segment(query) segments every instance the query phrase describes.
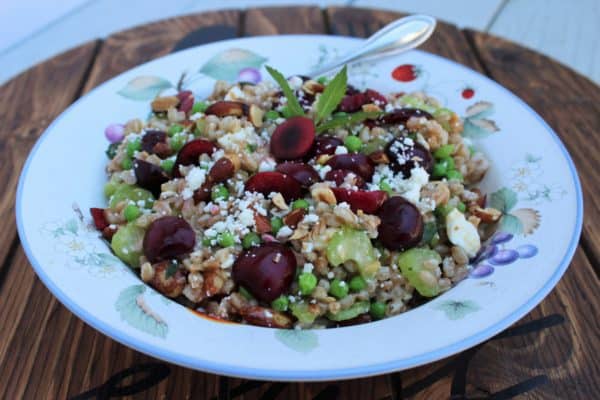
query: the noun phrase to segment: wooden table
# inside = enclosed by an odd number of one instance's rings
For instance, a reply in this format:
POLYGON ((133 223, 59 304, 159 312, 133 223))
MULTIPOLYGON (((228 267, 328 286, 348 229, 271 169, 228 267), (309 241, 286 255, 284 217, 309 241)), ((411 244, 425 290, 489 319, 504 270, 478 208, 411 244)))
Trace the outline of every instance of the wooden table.
POLYGON ((514 397, 588 399, 600 398, 600 362, 599 285, 600 233, 600 89, 586 79, 550 59, 491 36, 442 23, 423 49, 446 57, 480 71, 516 93, 541 114, 560 135, 577 164, 585 194, 585 216, 583 234, 571 266, 553 292, 524 319, 500 335, 479 346, 442 361, 408 371, 378 377, 338 382, 308 383, 279 383, 248 381, 206 374, 155 360, 123 346, 91 328, 65 309, 39 281, 26 259, 15 231, 14 198, 20 169, 32 145, 52 119, 83 94, 109 78, 133 66, 184 47, 230 37, 284 33, 327 33, 341 35, 366 36, 401 15, 388 12, 339 8, 321 9, 305 7, 227 11, 185 16, 131 29, 81 46, 38 65, 0 87, 0 174, 4 188, 0 196, 0 324, 0 399, 106 398, 129 395, 133 398, 164 399, 313 399, 488 398, 505 399, 514 397))

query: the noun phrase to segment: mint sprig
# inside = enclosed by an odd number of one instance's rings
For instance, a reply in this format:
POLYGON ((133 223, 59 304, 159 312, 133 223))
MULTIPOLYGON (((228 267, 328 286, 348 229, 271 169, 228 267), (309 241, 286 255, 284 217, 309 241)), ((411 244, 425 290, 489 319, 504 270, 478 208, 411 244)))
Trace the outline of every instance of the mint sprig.
POLYGON ((317 125, 328 118, 338 106, 345 95, 347 87, 347 68, 345 65, 327 85, 322 93, 319 97, 315 106, 315 124, 317 125))
POLYGON ((382 112, 357 112, 341 116, 335 116, 328 120, 318 125, 316 129, 317 133, 322 133, 335 128, 341 127, 358 123, 363 121, 367 119, 374 119, 378 117, 384 113, 382 112))
POLYGON ((304 111, 290 86, 284 76, 280 72, 269 66, 266 66, 266 68, 269 73, 278 84, 282 90, 287 100, 287 113, 290 117, 295 116, 303 116, 305 115, 304 111))

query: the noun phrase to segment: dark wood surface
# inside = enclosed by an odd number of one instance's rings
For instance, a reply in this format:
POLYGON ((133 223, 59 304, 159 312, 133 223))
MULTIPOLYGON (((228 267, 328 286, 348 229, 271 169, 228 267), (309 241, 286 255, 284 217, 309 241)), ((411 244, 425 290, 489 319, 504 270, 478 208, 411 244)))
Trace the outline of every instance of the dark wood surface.
POLYGON ((319 399, 544 398, 599 399, 600 358, 596 354, 600 347, 598 314, 600 310, 598 270, 600 253, 600 179, 598 150, 600 142, 600 89, 587 79, 548 58, 501 39, 473 31, 462 31, 452 25, 442 23, 423 49, 451 59, 486 74, 517 94, 541 114, 560 135, 576 162, 584 188, 585 202, 584 232, 570 268, 551 295, 521 321, 492 340, 456 356, 423 367, 377 377, 338 382, 308 383, 281 383, 248 381, 202 373, 162 362, 129 349, 90 328, 59 304, 34 274, 18 242, 14 219, 14 198, 19 172, 32 145, 48 124, 74 100, 107 79, 131 67, 187 46, 230 37, 287 33, 324 33, 365 37, 401 15, 389 12, 343 8, 290 7, 207 13, 166 20, 117 33, 104 40, 87 43, 32 68, 0 87, 0 176, 5 188, 0 194, 0 319, 0 399, 109 398, 119 395, 137 399, 319 399))

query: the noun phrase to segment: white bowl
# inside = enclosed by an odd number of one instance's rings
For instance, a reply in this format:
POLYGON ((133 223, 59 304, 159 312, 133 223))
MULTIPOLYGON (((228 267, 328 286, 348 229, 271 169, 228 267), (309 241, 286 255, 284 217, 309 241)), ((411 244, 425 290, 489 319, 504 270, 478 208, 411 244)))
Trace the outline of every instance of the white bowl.
POLYGON ((210 93, 215 77, 235 79, 243 68, 242 80, 266 74, 263 66, 267 63, 289 74, 302 72, 358 44, 360 40, 340 37, 304 35, 248 38, 220 42, 185 50, 136 67, 106 82, 73 104, 51 124, 32 150, 22 172, 17 193, 17 223, 22 244, 40 279, 66 307, 99 331, 132 348, 158 358, 195 369, 239 377, 275 380, 324 380, 360 377, 418 366, 465 350, 500 332, 526 314, 550 292, 565 271, 576 248, 581 229, 583 208, 580 184, 572 160, 555 133, 531 108, 500 85, 461 65, 418 50, 373 64, 356 65, 350 71, 350 82, 361 88, 367 86, 385 92, 424 90, 467 118, 465 135, 490 158, 492 166, 481 186, 496 206, 504 206, 502 230, 511 234, 497 236, 497 254, 473 269, 472 275, 449 291, 418 308, 392 318, 357 326, 326 330, 289 331, 217 322, 199 316, 152 290, 113 255, 90 224, 87 209, 105 204, 103 193, 106 140, 102 132, 108 124, 148 115, 150 99, 160 90, 176 84, 182 73, 188 71, 189 87, 202 97, 210 93))

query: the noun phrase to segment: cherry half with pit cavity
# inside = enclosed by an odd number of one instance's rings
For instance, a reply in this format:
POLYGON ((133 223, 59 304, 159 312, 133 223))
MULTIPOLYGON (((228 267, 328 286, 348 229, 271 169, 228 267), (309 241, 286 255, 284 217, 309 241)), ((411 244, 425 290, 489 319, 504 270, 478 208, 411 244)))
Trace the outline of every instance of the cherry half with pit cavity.
POLYGON ((277 160, 293 160, 301 158, 310 151, 315 139, 315 126, 311 118, 296 116, 288 119, 276 128, 271 137, 270 146, 270 151, 277 160))

